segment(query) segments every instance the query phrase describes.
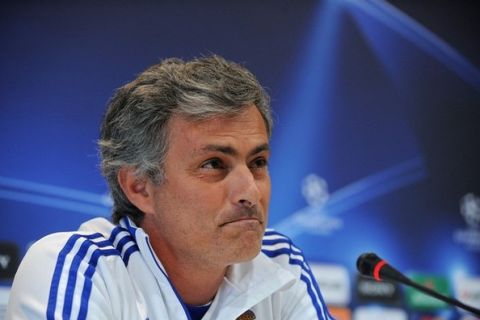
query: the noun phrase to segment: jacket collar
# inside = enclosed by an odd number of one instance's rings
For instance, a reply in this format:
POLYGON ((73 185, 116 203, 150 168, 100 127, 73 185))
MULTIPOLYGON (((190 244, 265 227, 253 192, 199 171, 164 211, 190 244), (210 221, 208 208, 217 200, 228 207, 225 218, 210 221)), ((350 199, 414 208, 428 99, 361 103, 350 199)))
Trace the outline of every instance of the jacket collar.
MULTIPOLYGON (((230 266, 208 312, 203 319, 234 319, 277 291, 285 287, 292 285, 295 280, 295 276, 288 270, 273 261, 261 252, 253 260, 246 262, 234 264, 230 266)), ((138 227, 129 218, 125 218, 120 221, 120 225, 129 231, 134 238, 138 246, 142 256, 159 283, 164 289, 168 286, 172 294, 176 294, 179 304, 173 307, 178 310, 181 306, 186 311, 184 304, 170 280, 160 260, 154 252, 150 244, 148 236, 143 229, 138 227)))

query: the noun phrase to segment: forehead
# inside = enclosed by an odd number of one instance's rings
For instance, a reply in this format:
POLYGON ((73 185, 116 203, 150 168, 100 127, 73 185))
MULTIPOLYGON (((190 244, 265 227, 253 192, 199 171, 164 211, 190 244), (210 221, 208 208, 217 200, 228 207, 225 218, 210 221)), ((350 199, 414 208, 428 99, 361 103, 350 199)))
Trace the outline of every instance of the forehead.
POLYGON ((198 120, 193 120, 180 115, 174 115, 169 122, 169 137, 170 147, 174 144, 180 142, 191 145, 193 147, 214 142, 226 144, 244 144, 248 142, 250 144, 263 144, 268 143, 268 135, 265 123, 261 114, 254 104, 237 114, 226 116, 217 116, 206 119, 198 120))

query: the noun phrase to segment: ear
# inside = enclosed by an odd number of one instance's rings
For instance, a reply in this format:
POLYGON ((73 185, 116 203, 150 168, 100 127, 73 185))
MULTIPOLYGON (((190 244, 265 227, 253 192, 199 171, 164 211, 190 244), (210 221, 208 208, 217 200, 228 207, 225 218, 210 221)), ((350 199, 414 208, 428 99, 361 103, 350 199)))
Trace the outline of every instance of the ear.
POLYGON ((128 200, 133 204, 139 209, 146 214, 153 213, 154 211, 154 201, 152 195, 148 191, 147 184, 150 183, 148 179, 139 177, 135 174, 135 170, 130 167, 122 167, 119 171, 117 177, 119 184, 128 200))

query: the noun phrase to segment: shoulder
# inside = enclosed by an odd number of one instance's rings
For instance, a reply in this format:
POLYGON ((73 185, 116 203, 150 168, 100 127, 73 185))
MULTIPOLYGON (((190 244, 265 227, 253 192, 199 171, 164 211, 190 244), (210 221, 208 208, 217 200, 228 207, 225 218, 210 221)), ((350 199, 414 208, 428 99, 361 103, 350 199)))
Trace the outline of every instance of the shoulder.
POLYGON ((309 267, 304 257, 302 250, 295 245, 290 238, 283 234, 278 232, 273 229, 266 229, 263 239, 262 244, 262 252, 267 256, 273 260, 285 266, 291 266, 296 265, 302 267, 309 267))
POLYGON ((29 249, 23 260, 33 260, 37 261, 48 260, 53 260, 61 264, 67 256, 84 257, 95 253, 96 251, 101 250, 103 255, 119 255, 118 250, 114 249, 116 235, 123 230, 117 228, 113 225, 109 226, 100 221, 105 219, 92 219, 82 225, 78 231, 53 233, 42 238, 34 243, 29 249))
POLYGON ((98 292, 105 291, 103 287, 104 280, 98 278, 98 269, 109 270, 107 269, 117 270, 125 265, 123 259, 130 243, 129 233, 122 228, 93 219, 81 226, 80 231, 55 233, 42 238, 32 245, 23 259, 18 269, 13 283, 9 305, 9 311, 12 315, 23 314, 30 314, 32 319, 37 315, 48 315, 52 316, 62 310, 66 314, 73 314, 82 315, 79 306, 86 304, 92 291, 98 292))
POLYGON ((82 270, 87 276, 96 269, 99 261, 115 261, 127 265, 129 257, 132 252, 138 251, 135 241, 128 231, 120 226, 116 226, 104 219, 97 218, 90 220, 83 224, 78 231, 55 233, 47 236, 34 243, 27 253, 22 263, 28 264, 31 260, 33 262, 47 261, 52 264, 54 272, 52 282, 63 272, 67 270, 70 273, 80 272, 79 268, 87 268, 87 270, 82 270))
POLYGON ((305 283, 309 288, 313 288, 317 286, 317 284, 310 267, 301 249, 297 247, 289 237, 272 229, 267 229, 262 242, 262 253, 282 268, 285 269, 294 274, 297 279, 305 283))
POLYGON ((324 319, 331 319, 316 280, 306 259, 305 258, 302 250, 296 246, 290 238, 272 229, 267 229, 264 236, 262 244, 262 253, 282 268, 287 270, 293 274, 297 279, 292 286, 282 293, 287 297, 283 304, 284 310, 284 314, 288 314, 287 318, 324 319))
MULTIPOLYGON (((22 276, 24 272, 27 272, 33 268, 40 265, 44 266, 43 270, 52 272, 55 265, 68 263, 69 264, 74 262, 74 257, 85 255, 90 247, 100 248, 106 245, 105 239, 100 233, 59 232, 48 235, 35 242, 28 250, 17 272, 16 277, 22 276)), ((41 276, 48 276, 42 273, 41 276)))
POLYGON ((86 262, 91 264, 97 255, 119 255, 119 251, 114 248, 111 239, 104 234, 93 230, 80 230, 78 231, 52 233, 40 239, 31 245, 23 259, 16 274, 14 281, 14 285, 24 279, 36 280, 43 279, 50 281, 66 271, 71 272, 86 262))
POLYGON ((316 281, 308 263, 304 256, 303 251, 295 245, 291 239, 285 235, 273 229, 267 229, 263 239, 261 252, 277 264, 293 273, 298 278, 310 284, 308 285, 316 285, 316 281))

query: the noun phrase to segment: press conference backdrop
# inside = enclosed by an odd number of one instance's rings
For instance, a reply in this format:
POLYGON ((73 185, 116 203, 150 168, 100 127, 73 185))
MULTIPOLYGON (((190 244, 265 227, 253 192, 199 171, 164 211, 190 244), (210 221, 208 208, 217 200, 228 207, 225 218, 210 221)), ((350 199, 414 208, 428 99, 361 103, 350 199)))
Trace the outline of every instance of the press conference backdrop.
POLYGON ((279 1, 241 1, 227 4, 222 1, 110 2, 2 2, 0 13, 0 133, 0 242, 0 303, 4 308, 15 269, 31 243, 48 233, 76 229, 82 221, 99 216, 108 217, 111 203, 105 183, 99 174, 96 141, 103 110, 113 90, 153 63, 170 56, 189 58, 213 52, 242 63, 254 72, 271 93, 276 123, 271 147, 273 154, 270 166, 273 188, 269 225, 290 236, 305 251, 332 311, 340 319, 470 319, 466 314, 391 283, 380 284, 356 277, 355 262, 360 253, 373 250, 416 280, 470 304, 480 306, 480 62, 477 21, 480 13, 472 2, 436 2, 419 4, 378 2, 374 0, 279 1))

